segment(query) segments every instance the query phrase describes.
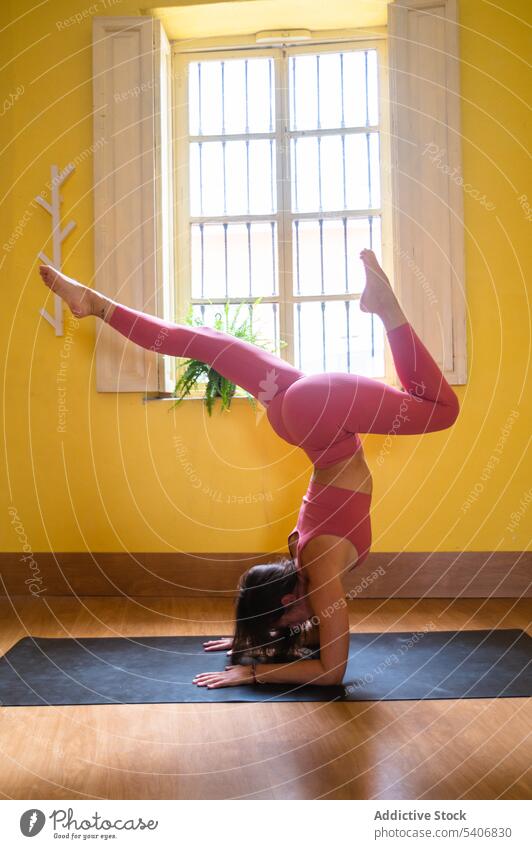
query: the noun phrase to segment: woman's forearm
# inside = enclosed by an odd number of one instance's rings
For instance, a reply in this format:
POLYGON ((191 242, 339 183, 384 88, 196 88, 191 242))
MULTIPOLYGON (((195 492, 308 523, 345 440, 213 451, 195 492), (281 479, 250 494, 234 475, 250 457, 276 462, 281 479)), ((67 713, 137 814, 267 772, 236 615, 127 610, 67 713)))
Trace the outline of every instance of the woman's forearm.
POLYGON ((311 684, 325 686, 340 685, 345 671, 345 664, 337 670, 326 670, 320 660, 299 660, 284 664, 278 663, 271 664, 267 663, 255 665, 255 680, 260 684, 290 683, 311 684))

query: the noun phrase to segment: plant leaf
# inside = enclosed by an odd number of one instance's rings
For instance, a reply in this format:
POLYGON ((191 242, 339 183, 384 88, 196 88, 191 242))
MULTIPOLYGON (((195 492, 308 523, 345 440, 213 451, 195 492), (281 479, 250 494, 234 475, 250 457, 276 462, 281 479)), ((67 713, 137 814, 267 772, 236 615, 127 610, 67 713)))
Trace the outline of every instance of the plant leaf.
MULTIPOLYGON (((204 387, 203 399, 210 417, 218 396, 221 400, 221 411, 229 410, 236 390, 237 386, 207 364, 195 359, 188 359, 182 365, 175 387, 176 403, 172 406, 177 406, 193 389, 200 386, 204 387)), ((242 307, 249 305, 241 301, 232 312, 233 305, 228 301, 223 304, 221 311, 215 314, 213 324, 214 329, 226 332, 234 337, 258 346, 266 350, 274 348, 271 342, 259 341, 258 333, 254 330, 253 317, 254 309, 261 301, 260 297, 252 303, 248 315, 242 319, 241 314, 242 307)), ((202 320, 194 316, 192 304, 187 313, 185 321, 190 326, 203 326, 202 320)), ((255 399, 246 391, 246 397, 255 409, 255 399)))

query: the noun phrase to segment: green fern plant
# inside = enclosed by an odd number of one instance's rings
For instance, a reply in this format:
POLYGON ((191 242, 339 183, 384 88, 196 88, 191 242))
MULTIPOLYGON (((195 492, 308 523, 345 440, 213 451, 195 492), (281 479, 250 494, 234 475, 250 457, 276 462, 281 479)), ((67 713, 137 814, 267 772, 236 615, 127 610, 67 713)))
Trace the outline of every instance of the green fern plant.
MULTIPOLYGON (((209 365, 196 359, 188 359, 181 366, 175 389, 176 401, 174 406, 180 404, 187 396, 203 387, 203 399, 209 416, 211 415, 217 398, 221 399, 221 411, 228 410, 237 388, 235 384, 226 378, 209 365)), ((244 304, 240 303, 232 316, 230 314, 231 303, 227 302, 223 305, 222 312, 216 313, 213 325, 214 329, 223 331, 237 338, 265 348, 269 347, 259 341, 258 335, 253 326, 252 310, 250 315, 244 319, 240 318, 241 310, 244 304)), ((193 315, 193 311, 191 307, 185 320, 189 326, 202 326, 204 322, 193 315)), ((254 405, 254 398, 246 392, 244 396, 254 405)), ((259 299, 253 303, 253 307, 260 303, 259 299)))

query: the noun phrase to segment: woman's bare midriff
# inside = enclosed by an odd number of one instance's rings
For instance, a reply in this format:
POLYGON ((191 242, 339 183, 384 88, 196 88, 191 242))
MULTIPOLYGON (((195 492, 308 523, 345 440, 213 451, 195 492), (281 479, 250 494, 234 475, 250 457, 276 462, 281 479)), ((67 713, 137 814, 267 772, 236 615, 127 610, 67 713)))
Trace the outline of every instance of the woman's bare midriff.
MULTIPOLYGON (((372 477, 361 447, 354 455, 326 469, 314 469, 311 479, 319 484, 335 486, 354 491, 372 494, 372 477)), ((302 551, 300 560, 301 566, 304 570, 307 561, 313 562, 320 548, 325 544, 330 554, 334 549, 339 561, 341 574, 358 560, 358 552, 354 545, 347 539, 328 535, 321 535, 309 541, 302 551)), ((291 558, 296 559, 297 531, 289 536, 288 546, 291 558)))
POLYGON ((360 448, 354 455, 330 467, 323 469, 314 468, 312 476, 312 480, 319 484, 327 484, 355 491, 371 494, 372 490, 372 478, 370 470, 365 460, 362 448, 360 448))

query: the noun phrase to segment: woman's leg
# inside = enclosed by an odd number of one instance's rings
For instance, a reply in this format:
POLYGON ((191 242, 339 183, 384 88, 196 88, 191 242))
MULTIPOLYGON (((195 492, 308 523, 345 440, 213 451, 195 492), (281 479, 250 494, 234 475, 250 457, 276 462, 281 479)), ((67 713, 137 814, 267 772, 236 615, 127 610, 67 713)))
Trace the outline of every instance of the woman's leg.
POLYGON ((302 377, 303 373, 274 355, 252 344, 208 327, 193 327, 177 325, 119 304, 63 275, 49 266, 41 266, 41 275, 48 286, 66 300, 72 312, 79 317, 96 315, 137 345, 162 354, 197 359, 211 366, 228 379, 246 390, 266 406, 280 392, 302 377))
POLYGON ((109 318, 109 324, 138 345, 163 354, 196 359, 211 366, 225 377, 245 390, 266 405, 280 392, 302 377, 303 373, 276 356, 250 343, 206 326, 193 327, 173 324, 118 304, 109 318))
POLYGON ((361 310, 376 313, 384 323, 398 375, 406 391, 402 392, 381 382, 353 374, 327 373, 306 377, 296 368, 255 346, 209 328, 192 328, 171 324, 118 304, 47 266, 41 266, 41 275, 48 286, 66 300, 75 316, 97 315, 124 335, 143 347, 176 356, 194 357, 211 365, 225 376, 251 393, 267 406, 275 399, 267 411, 272 427, 284 438, 314 452, 348 439, 357 433, 393 433, 407 435, 440 430, 451 426, 458 414, 458 400, 432 357, 407 321, 384 273, 371 250, 361 252, 366 271, 366 287, 360 302, 361 310))
MULTIPOLYGON (((334 445, 338 454, 339 442, 346 441, 346 452, 349 440, 356 433, 390 433, 408 435, 441 430, 452 425, 456 419, 459 409, 458 399, 436 363, 407 320, 382 269, 371 251, 363 251, 361 255, 366 271, 366 288, 361 299, 361 310, 378 314, 385 326, 397 373, 405 392, 372 379, 352 374, 328 373, 305 377, 289 388, 283 398, 282 415, 285 426, 294 441, 305 448, 313 451, 334 445)), ((327 464, 322 453, 321 462, 327 464)))

